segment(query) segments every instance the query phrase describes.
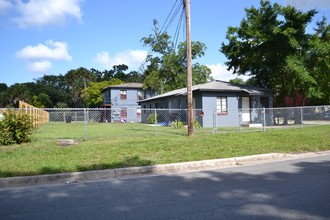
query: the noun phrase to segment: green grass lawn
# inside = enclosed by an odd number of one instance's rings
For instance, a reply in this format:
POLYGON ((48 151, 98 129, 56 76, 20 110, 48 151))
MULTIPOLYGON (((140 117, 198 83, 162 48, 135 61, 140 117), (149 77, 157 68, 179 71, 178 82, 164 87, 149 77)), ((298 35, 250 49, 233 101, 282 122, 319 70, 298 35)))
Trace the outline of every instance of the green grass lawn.
POLYGON ((168 127, 155 127, 139 124, 119 124, 101 123, 89 124, 86 128, 87 140, 83 141, 85 130, 83 124, 75 123, 62 124, 50 123, 32 132, 32 143, 12 146, 0 146, 0 177, 20 176, 101 169, 159 164, 231 157, 276 152, 280 153, 291 152, 300 152, 330 150, 330 126, 321 126, 290 129, 277 129, 260 132, 225 133, 212 135, 211 129, 196 129, 195 137, 186 137, 187 129, 175 129, 168 127), (78 145, 62 147, 57 145, 58 139, 71 138, 79 141, 78 145))

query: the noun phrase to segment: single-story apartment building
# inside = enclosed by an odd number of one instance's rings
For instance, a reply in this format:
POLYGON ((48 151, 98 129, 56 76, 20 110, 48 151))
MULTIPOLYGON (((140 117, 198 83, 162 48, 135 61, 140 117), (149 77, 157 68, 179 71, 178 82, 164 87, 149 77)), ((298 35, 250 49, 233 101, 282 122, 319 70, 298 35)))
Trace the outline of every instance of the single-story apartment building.
MULTIPOLYGON (((261 123, 263 119, 261 116, 260 112, 262 108, 273 108, 273 97, 274 91, 270 89, 237 84, 217 80, 201 84, 199 84, 192 87, 193 97, 193 107, 195 111, 195 119, 199 122, 202 127, 211 127, 215 126, 220 127, 234 127, 241 123, 249 124, 250 123, 261 123)), ((142 122, 145 122, 149 112, 150 114, 154 113, 149 109, 168 109, 167 116, 161 119, 168 122, 173 121, 173 119, 185 122, 187 121, 187 116, 186 112, 187 106, 187 88, 182 88, 138 101, 142 108, 143 115, 142 122)), ((271 117, 266 120, 272 121, 271 117)))

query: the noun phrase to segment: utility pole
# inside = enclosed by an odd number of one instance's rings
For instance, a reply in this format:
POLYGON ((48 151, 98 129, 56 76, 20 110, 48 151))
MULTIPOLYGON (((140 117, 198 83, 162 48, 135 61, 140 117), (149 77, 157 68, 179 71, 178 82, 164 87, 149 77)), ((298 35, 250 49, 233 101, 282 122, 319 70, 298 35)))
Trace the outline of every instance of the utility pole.
POLYGON ((190 11, 190 0, 183 0, 184 2, 186 18, 186 37, 187 57, 187 97, 188 117, 188 136, 193 136, 194 132, 193 117, 193 103, 192 84, 192 66, 191 62, 192 58, 191 55, 192 51, 191 46, 191 32, 190 11))

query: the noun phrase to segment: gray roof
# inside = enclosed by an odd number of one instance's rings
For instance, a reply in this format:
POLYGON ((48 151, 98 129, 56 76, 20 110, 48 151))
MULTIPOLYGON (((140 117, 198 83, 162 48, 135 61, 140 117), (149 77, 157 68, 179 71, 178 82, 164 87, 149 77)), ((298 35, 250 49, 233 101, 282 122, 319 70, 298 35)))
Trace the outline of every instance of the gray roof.
POLYGON ((121 84, 109 86, 102 89, 102 92, 107 89, 110 88, 116 88, 131 89, 141 89, 143 88, 143 84, 139 83, 124 83, 126 84, 121 84))
MULTIPOLYGON (((218 80, 213 81, 202 84, 199 84, 192 87, 192 91, 196 91, 217 92, 228 92, 241 93, 239 92, 247 93, 250 95, 262 95, 266 92, 274 92, 272 91, 274 90, 257 87, 244 85, 236 84, 218 80)), ((140 101, 141 102, 172 96, 178 96, 183 95, 183 96, 187 95, 187 88, 184 88, 175 90, 156 96, 140 101)))

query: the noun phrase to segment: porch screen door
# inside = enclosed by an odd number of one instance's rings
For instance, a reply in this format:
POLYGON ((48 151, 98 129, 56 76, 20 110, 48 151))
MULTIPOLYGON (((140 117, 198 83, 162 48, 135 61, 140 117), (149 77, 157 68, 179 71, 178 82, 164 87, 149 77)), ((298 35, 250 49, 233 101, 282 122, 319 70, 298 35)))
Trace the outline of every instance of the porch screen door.
POLYGON ((250 122, 250 98, 248 97, 242 97, 242 122, 250 122))

